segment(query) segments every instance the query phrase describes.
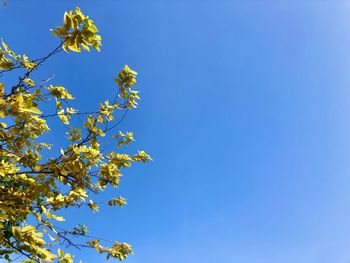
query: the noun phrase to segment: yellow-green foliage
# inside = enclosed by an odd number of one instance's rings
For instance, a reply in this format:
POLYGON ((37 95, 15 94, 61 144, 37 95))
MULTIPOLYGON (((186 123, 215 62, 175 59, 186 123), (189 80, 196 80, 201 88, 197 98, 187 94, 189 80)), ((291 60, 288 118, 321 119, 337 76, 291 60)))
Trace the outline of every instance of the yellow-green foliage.
MULTIPOLYGON (((114 241, 110 243, 87 235, 86 225, 79 225, 71 229, 65 229, 61 223, 59 228, 56 223, 66 220, 57 214, 63 208, 88 206, 94 213, 99 210, 98 194, 108 187, 118 187, 123 168, 131 167, 133 162, 146 162, 152 159, 146 152, 140 151, 133 155, 120 152, 121 148, 134 141, 134 133, 117 131, 111 138, 115 141, 115 151, 104 152, 101 139, 119 125, 124 115, 116 115, 115 112, 124 112, 136 108, 139 97, 133 88, 136 83, 136 72, 126 65, 116 76, 116 94, 112 94, 112 103, 107 100, 96 107, 96 111, 88 112, 81 112, 73 108, 71 104, 74 98, 65 87, 44 82, 38 82, 30 78, 30 74, 48 59, 61 50, 80 52, 82 48, 86 50, 92 47, 100 52, 101 38, 93 22, 78 9, 64 13, 64 24, 51 31, 62 40, 60 46, 47 56, 38 60, 30 60, 24 55, 16 55, 3 41, 0 50, 0 77, 9 71, 20 70, 24 72, 19 81, 10 87, 5 87, 4 83, 0 82, 0 234, 0 258, 10 262, 20 255, 26 258, 23 262, 53 262, 68 263, 73 262, 74 257, 59 247, 65 246, 94 248, 97 252, 106 254, 107 258, 123 259, 132 252, 130 244, 114 241), (42 135, 52 132, 47 121, 50 117, 67 126, 66 147, 59 145, 52 145, 43 141, 42 135), (48 114, 42 111, 44 103, 51 103, 56 110, 54 113, 48 114), (73 126, 73 119, 81 120, 81 125, 73 126)), ((122 206, 126 204, 126 198, 118 197, 106 202, 110 206, 122 206)))
POLYGON ((63 26, 58 26, 55 30, 51 29, 51 32, 55 35, 61 38, 63 42, 62 47, 66 51, 71 50, 75 52, 81 52, 81 47, 88 51, 90 50, 89 46, 91 46, 100 52, 101 40, 101 36, 97 34, 98 30, 93 21, 89 17, 84 15, 78 7, 77 7, 75 11, 72 10, 64 14, 64 22, 63 26))

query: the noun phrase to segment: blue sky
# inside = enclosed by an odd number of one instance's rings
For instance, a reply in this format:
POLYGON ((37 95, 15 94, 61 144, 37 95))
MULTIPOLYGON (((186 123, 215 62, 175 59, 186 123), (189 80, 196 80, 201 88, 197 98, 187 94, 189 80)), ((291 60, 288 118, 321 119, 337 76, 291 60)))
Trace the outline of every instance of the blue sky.
MULTIPOLYGON (((8 0, 8 7, 0 9, 0 35, 17 52, 25 52, 31 57, 40 57, 57 45, 57 39, 47 30, 61 24, 63 12, 78 6, 95 21, 103 38, 102 52, 87 54, 61 54, 48 62, 36 76, 42 78, 55 74, 54 83, 66 86, 76 96, 78 108, 87 110, 116 92, 113 79, 117 72, 125 63, 139 71, 139 88, 142 99, 139 109, 128 115, 122 129, 135 131, 136 141, 131 150, 145 149, 152 155, 154 162, 127 170, 117 193, 128 198, 128 206, 122 209, 105 209, 95 216, 86 211, 70 211, 68 217, 73 222, 87 224, 93 234, 132 243, 136 253, 125 262, 130 263, 238 263, 350 263, 350 76, 350 5, 344 1, 226 1, 215 0, 159 1, 120 0, 86 1, 40 1, 8 0)), ((89 252, 83 252, 86 262, 105 262, 104 258, 89 252)))

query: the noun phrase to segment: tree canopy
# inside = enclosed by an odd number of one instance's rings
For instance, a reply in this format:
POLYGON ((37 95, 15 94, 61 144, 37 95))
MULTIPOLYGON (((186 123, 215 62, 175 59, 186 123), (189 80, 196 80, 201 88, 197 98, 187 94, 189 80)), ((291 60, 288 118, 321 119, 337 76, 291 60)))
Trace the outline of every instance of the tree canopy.
MULTIPOLYGON (((83 223, 67 230, 60 221, 66 220, 57 213, 66 208, 88 206, 94 213, 99 210, 99 194, 109 187, 117 188, 124 169, 130 167, 133 162, 146 162, 152 159, 145 151, 139 151, 134 154, 129 154, 122 152, 123 147, 134 141, 134 133, 116 130, 128 111, 135 109, 139 101, 138 91, 134 89, 137 73, 126 65, 117 74, 115 78, 116 93, 110 99, 99 104, 93 112, 78 111, 73 105, 74 97, 69 91, 51 78, 41 81, 32 78, 32 72, 39 70, 45 62, 59 52, 80 52, 93 50, 100 51, 101 39, 94 21, 84 14, 80 8, 64 13, 63 24, 50 31, 59 39, 59 45, 48 54, 38 59, 30 59, 24 54, 16 54, 3 40, 0 49, 0 82, 0 123, 0 258, 9 262, 19 259, 25 262, 52 262, 71 263, 74 259, 71 254, 63 251, 62 247, 67 246, 83 248, 92 248, 110 258, 122 260, 133 251, 130 244, 92 237, 83 223), (46 134, 52 133, 48 123, 56 120, 66 127, 66 136, 62 137, 63 145, 53 145, 48 142, 46 134), (106 151, 102 138, 108 136, 115 141, 115 151, 106 151), (8 74, 18 74, 18 81, 5 87, 4 80, 8 74), (44 112, 51 108, 53 112, 44 112)), ((106 202, 111 206, 122 206, 126 204, 126 199, 120 196, 106 202)))

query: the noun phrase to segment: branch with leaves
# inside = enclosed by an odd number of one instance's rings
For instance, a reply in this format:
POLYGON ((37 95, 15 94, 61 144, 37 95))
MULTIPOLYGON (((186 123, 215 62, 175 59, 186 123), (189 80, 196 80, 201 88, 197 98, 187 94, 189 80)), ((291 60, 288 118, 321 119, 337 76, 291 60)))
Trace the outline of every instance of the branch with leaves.
MULTIPOLYGON (((80 248, 92 248, 101 253, 106 254, 107 258, 124 259, 132 252, 130 244, 93 237, 89 234, 86 226, 82 224, 69 230, 55 225, 55 221, 61 222, 65 219, 57 214, 60 210, 75 207, 87 206, 94 212, 99 211, 98 195, 109 187, 117 188, 123 171, 135 162, 147 162, 152 159, 146 152, 140 151, 132 155, 120 151, 123 147, 134 141, 134 133, 118 131, 114 134, 111 134, 120 124, 128 111, 136 108, 139 100, 138 92, 134 89, 137 73, 126 65, 117 75, 115 79, 117 90, 116 94, 111 101, 107 100, 100 104, 93 112, 80 112, 72 106, 73 96, 64 86, 51 84, 52 78, 37 83, 31 77, 31 73, 38 70, 49 59, 59 52, 79 52, 93 48, 100 52, 101 42, 97 27, 91 19, 77 9, 64 13, 64 23, 51 32, 60 39, 60 45, 42 58, 31 60, 25 55, 17 55, 3 40, 0 49, 0 77, 3 78, 17 71, 22 72, 17 83, 7 89, 4 83, 0 81, 0 254, 0 258, 12 262, 20 256, 25 258, 22 262, 52 262, 71 263, 74 257, 70 254, 62 251, 61 246, 80 248), (52 133, 47 119, 55 119, 67 128, 65 139, 65 146, 49 144, 43 140, 43 135, 52 133), (108 137, 115 141, 115 151, 107 152, 102 139, 108 137), (54 112, 48 113, 42 112, 43 105, 52 103, 54 112)), ((121 207, 127 203, 124 197, 117 197, 105 202, 108 205, 121 207)))

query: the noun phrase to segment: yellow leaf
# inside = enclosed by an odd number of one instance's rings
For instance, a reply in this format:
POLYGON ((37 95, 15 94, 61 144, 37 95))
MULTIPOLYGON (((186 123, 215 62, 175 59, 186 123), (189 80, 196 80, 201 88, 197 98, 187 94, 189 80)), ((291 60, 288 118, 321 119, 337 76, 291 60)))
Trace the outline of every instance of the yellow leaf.
POLYGON ((35 86, 35 82, 31 79, 30 78, 26 78, 22 81, 25 82, 27 85, 31 86, 35 86))
POLYGON ((63 218, 63 217, 52 214, 51 213, 51 217, 56 220, 61 222, 66 220, 63 218))
POLYGON ((32 107, 28 108, 21 108, 21 111, 25 112, 29 112, 37 114, 42 114, 42 112, 38 109, 35 107, 32 107))
POLYGON ((4 83, 0 83, 0 97, 3 97, 5 95, 4 90, 4 83))

